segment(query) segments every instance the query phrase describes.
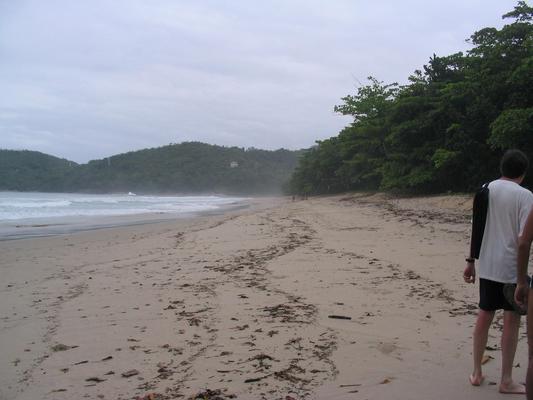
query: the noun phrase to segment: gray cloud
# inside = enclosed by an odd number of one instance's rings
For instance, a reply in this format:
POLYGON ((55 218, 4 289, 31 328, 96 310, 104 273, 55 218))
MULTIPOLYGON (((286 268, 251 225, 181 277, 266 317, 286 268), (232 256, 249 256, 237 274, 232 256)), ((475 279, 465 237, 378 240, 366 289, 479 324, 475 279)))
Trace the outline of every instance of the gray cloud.
POLYGON ((122 152, 190 140, 219 144, 272 149, 282 147, 294 149, 311 146, 315 140, 336 135, 350 120, 332 113, 332 108, 370 74, 386 82, 403 82, 434 53, 445 55, 468 48, 465 39, 476 30, 486 26, 502 26, 501 15, 513 8, 515 1, 491 0, 432 2, 417 0, 404 1, 306 0, 250 2, 139 0, 75 2, 64 0, 0 2, 0 147, 37 150, 82 162, 122 152))

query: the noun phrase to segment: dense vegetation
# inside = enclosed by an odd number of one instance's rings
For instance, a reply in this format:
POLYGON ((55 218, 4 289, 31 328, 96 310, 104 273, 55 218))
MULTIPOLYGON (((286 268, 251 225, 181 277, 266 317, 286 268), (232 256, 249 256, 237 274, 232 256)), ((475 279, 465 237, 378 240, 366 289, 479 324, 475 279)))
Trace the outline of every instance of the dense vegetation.
MULTIPOLYGON (((355 94, 344 97, 341 104, 334 108, 336 112, 353 117, 353 123, 345 128, 335 137, 319 142, 302 157, 288 187, 294 193, 320 194, 356 190, 372 190, 376 189, 418 193, 428 193, 450 191, 467 191, 497 176, 499 159, 506 148, 520 148, 533 158, 533 9, 521 0, 513 11, 502 17, 513 21, 501 29, 485 28, 473 34, 470 39, 473 48, 465 54, 458 53, 442 57, 433 55, 423 69, 415 71, 406 85, 386 84, 370 76, 369 84, 359 88, 355 94)), ((533 182, 530 173, 526 186, 533 182)))
POLYGON ((24 151, 0 150, 0 190, 23 191, 57 191, 63 187, 63 180, 78 164, 49 155, 34 151, 24 151))
POLYGON ((288 180, 297 164, 299 152, 284 150, 270 151, 232 147, 224 147, 195 142, 189 142, 122 154, 80 165, 37 152, 0 150, 0 190, 75 192, 98 192, 181 193, 265 194, 270 193, 279 193, 283 184, 288 180))

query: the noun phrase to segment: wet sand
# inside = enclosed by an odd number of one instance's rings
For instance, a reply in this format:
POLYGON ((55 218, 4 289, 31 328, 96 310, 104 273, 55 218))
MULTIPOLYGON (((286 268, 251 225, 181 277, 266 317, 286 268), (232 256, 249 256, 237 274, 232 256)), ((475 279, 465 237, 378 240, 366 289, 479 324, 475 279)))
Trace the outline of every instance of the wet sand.
MULTIPOLYGON (((300 399, 491 399, 510 398, 497 392, 500 359, 499 344, 500 315, 489 339, 488 361, 485 365, 486 384, 474 389, 467 381, 471 368, 471 335, 477 307, 477 287, 461 281, 468 244, 470 197, 449 196, 395 200, 382 195, 345 195, 292 202, 287 200, 274 205, 188 219, 0 242, 0 399, 168 399, 179 398, 300 399)), ((523 329, 516 357, 515 379, 523 382, 527 362, 526 343, 523 329)))

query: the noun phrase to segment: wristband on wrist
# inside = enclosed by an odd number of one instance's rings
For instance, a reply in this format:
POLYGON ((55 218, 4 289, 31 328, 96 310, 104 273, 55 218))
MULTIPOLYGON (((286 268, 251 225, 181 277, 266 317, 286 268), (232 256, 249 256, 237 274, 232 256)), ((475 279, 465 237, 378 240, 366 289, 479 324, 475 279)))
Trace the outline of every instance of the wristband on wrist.
POLYGON ((475 259, 471 257, 467 257, 465 260, 466 262, 471 263, 475 261, 475 259))

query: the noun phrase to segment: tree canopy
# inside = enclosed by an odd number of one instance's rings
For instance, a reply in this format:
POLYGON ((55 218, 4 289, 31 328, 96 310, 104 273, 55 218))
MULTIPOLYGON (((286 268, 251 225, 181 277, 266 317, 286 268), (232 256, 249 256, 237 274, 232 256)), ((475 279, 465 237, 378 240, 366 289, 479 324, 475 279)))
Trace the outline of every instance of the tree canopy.
POLYGON ((303 155, 288 187, 294 193, 319 194, 374 189, 416 193, 428 193, 471 190, 497 175, 499 158, 507 148, 518 148, 533 156, 533 9, 520 0, 514 9, 502 17, 510 22, 500 29, 484 28, 474 33, 468 40, 473 46, 466 54, 458 53, 446 56, 433 55, 422 69, 414 72, 406 85, 386 84, 373 77, 368 77, 369 83, 358 88, 355 94, 343 97, 341 104, 334 107, 336 112, 353 117, 353 122, 334 137, 321 141, 303 155))
POLYGON ((28 151, 0 150, 0 190, 23 191, 59 191, 63 186, 63 179, 78 165, 73 162, 35 151, 28 151))

